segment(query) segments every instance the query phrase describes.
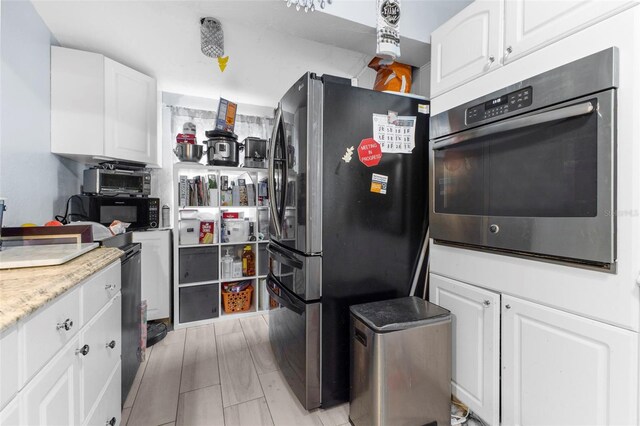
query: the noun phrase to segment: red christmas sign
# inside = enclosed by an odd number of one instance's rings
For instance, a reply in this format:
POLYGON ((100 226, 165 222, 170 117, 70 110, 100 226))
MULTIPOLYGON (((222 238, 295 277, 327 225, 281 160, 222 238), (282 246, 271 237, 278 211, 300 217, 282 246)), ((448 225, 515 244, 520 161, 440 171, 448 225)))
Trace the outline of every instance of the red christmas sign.
POLYGON ((368 167, 370 167, 378 165, 382 157, 382 153, 381 148, 379 143, 372 138, 366 138, 368 139, 363 139, 358 147, 358 153, 359 159, 362 163, 368 167))

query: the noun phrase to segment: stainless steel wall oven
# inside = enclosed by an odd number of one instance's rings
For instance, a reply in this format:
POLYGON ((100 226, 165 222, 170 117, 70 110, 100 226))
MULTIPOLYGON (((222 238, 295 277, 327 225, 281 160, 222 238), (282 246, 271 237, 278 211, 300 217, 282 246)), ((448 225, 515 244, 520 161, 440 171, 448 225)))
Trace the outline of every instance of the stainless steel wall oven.
POLYGON ((430 212, 431 234, 435 241, 460 244, 583 263, 609 268, 616 262, 616 89, 618 85, 617 48, 610 48, 533 77, 431 117, 430 134, 430 212))

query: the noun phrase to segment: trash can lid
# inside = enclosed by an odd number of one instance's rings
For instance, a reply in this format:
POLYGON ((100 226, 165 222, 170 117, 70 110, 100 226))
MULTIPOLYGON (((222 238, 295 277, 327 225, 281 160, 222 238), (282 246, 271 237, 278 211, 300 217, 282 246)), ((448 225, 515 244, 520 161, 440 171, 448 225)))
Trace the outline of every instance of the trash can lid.
POLYGON ((351 313, 374 331, 380 333, 402 330, 445 320, 450 317, 450 312, 446 309, 417 297, 404 297, 400 298, 349 306, 351 313))

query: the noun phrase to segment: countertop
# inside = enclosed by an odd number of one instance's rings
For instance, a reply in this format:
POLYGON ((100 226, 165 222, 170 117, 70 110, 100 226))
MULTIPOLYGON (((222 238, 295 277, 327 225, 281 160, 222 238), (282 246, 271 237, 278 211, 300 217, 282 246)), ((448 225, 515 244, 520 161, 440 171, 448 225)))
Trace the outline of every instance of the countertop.
POLYGON ((120 257, 124 253, 116 248, 97 248, 62 265, 14 269, 0 271, 0 331, 2 331, 77 285, 93 274, 104 268, 120 257))

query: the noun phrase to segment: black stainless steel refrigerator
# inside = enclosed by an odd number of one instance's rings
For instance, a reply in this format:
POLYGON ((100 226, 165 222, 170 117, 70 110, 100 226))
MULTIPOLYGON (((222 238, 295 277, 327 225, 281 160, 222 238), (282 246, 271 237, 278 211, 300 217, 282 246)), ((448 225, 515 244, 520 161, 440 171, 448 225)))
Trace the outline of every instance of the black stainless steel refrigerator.
POLYGON ((428 223, 428 128, 427 101, 353 87, 350 80, 307 73, 292 86, 279 103, 270 144, 269 181, 271 217, 267 289, 271 297, 269 331, 272 348, 289 385, 305 408, 327 407, 349 400, 349 305, 404 296, 408 296, 428 223), (368 167, 372 162, 366 151, 361 162, 358 148, 362 140, 373 136, 373 114, 390 114, 417 117, 413 152, 406 154, 385 152, 377 165, 368 167))

